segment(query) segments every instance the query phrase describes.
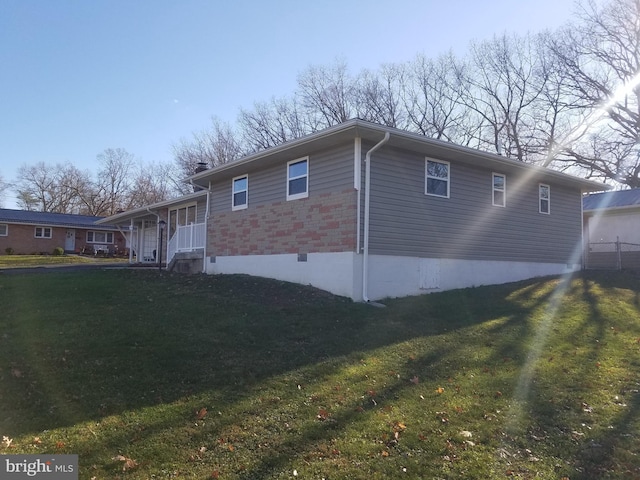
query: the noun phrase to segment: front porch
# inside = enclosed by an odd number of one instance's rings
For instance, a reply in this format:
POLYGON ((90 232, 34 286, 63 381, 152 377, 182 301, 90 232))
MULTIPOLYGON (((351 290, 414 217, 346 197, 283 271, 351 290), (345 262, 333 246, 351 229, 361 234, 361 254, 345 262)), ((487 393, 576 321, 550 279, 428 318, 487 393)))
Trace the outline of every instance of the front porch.
POLYGON ((201 272, 204 268, 204 260, 206 241, 206 226, 208 195, 207 191, 200 191, 177 199, 169 200, 152 205, 121 213, 102 219, 98 223, 116 226, 126 239, 126 246, 129 251, 129 263, 140 265, 156 265, 162 268, 172 269, 178 255, 189 259, 193 264, 193 258, 202 257, 200 264, 201 272))
POLYGON ((175 231, 169 240, 167 246, 166 262, 168 266, 178 253, 199 252, 203 257, 206 239, 206 223, 192 223, 189 225, 181 226, 177 226, 175 231))

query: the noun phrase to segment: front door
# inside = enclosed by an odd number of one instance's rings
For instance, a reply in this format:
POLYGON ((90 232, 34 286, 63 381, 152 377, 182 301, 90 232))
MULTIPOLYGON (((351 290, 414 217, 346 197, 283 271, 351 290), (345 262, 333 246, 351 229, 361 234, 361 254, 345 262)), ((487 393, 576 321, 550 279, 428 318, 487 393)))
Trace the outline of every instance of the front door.
POLYGON ((67 252, 74 252, 75 250, 75 230, 73 229, 67 229, 66 234, 64 250, 67 252))

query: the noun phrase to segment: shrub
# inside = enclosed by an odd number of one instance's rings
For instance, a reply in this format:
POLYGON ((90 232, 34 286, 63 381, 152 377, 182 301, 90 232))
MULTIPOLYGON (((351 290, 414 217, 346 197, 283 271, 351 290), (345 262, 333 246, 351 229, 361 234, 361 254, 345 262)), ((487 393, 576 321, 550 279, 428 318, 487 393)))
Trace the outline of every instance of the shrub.
POLYGON ((64 255, 64 249, 61 247, 56 247, 55 249, 54 247, 53 254, 55 256, 59 256, 64 255))
POLYGON ((8 255, 13 255, 14 253, 14 249, 12 247, 9 247, 5 248, 5 253, 8 255))

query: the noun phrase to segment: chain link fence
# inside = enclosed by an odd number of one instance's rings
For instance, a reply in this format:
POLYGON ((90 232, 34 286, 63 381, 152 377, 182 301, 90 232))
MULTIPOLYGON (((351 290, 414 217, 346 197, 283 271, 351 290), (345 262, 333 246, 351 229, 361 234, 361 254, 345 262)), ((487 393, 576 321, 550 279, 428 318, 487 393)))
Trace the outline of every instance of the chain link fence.
POLYGON ((586 269, 634 270, 635 271, 640 271, 640 244, 630 243, 617 241, 615 242, 593 242, 589 243, 584 260, 586 269))

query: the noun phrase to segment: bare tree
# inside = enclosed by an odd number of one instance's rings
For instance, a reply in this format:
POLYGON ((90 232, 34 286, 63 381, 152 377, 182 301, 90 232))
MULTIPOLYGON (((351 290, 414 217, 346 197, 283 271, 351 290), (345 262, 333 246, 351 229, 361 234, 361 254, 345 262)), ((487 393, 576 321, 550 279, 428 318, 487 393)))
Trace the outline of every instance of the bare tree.
POLYGON ((137 208, 167 200, 173 197, 176 192, 172 180, 171 163, 157 163, 153 164, 139 165, 133 177, 131 194, 128 200, 128 208, 137 208))
POLYGON ((181 180, 194 174, 199 164, 203 164, 209 168, 232 161, 240 157, 244 152, 243 146, 236 133, 229 124, 213 117, 209 128, 192 134, 192 139, 181 139, 178 143, 173 145, 174 161, 177 167, 175 170, 164 166, 165 174, 171 175, 174 187, 186 194, 187 190, 181 180))
POLYGON ((4 206, 3 205, 3 201, 5 197, 6 193, 10 186, 9 184, 5 182, 1 174, 0 176, 0 207, 4 206))
POLYGON ((464 94, 459 97, 466 108, 480 116, 481 122, 478 139, 478 148, 497 152, 521 161, 532 160, 529 155, 534 149, 530 142, 535 138, 532 134, 539 112, 537 104, 545 87, 545 79, 537 49, 538 43, 529 35, 522 37, 506 34, 488 41, 472 43, 470 56, 466 65, 458 70, 464 94))
POLYGON ((568 26, 550 43, 550 48, 565 74, 565 84, 564 93, 571 103, 581 110, 581 121, 563 143, 558 154, 549 158, 546 164, 577 166, 590 178, 605 180, 610 179, 633 188, 640 187, 640 149, 637 144, 640 137, 640 0, 613 0, 601 6, 592 0, 581 5, 579 12, 579 22, 568 26))
POLYGON ((22 165, 18 171, 18 178, 16 189, 19 207, 26 210, 31 210, 60 213, 78 213, 81 201, 76 192, 87 187, 88 175, 70 164, 46 165, 43 161, 32 166, 22 165))
POLYGON ((402 88, 405 83, 406 69, 403 65, 387 64, 382 66, 378 73, 367 70, 362 71, 356 80, 354 93, 357 100, 357 116, 362 119, 376 123, 398 128, 407 128, 407 121, 402 102, 402 88))
POLYGON ((474 137, 474 128, 475 122, 472 113, 462 107, 462 97, 463 93, 457 73, 460 68, 459 61, 450 53, 441 56, 434 60, 429 59, 422 55, 418 55, 410 66, 410 71, 403 89, 403 105, 408 121, 408 128, 424 135, 439 139, 467 145, 470 139, 474 137))
POLYGON ((298 77, 298 86, 297 95, 302 105, 306 110, 306 116, 313 131, 342 123, 350 119, 356 111, 355 106, 357 101, 355 81, 349 76, 346 63, 342 61, 337 61, 330 67, 311 66, 298 77))
POLYGON ((239 123, 243 141, 247 152, 253 152, 266 149, 315 131, 305 117, 305 113, 301 111, 294 97, 290 100, 285 98, 278 99, 272 98, 270 102, 255 103, 253 110, 241 109, 239 117, 239 123))
POLYGON ((121 148, 108 148, 102 153, 97 155, 97 159, 101 167, 97 174, 97 179, 94 185, 94 204, 100 207, 93 213, 96 215, 112 215, 121 210, 125 210, 129 208, 130 200, 132 193, 132 188, 131 173, 134 166, 134 155, 121 148))

